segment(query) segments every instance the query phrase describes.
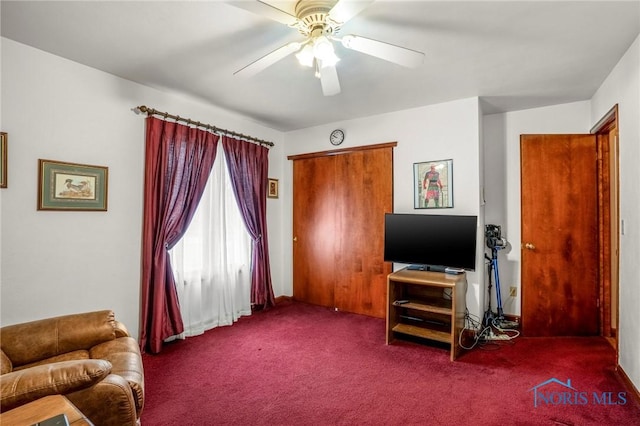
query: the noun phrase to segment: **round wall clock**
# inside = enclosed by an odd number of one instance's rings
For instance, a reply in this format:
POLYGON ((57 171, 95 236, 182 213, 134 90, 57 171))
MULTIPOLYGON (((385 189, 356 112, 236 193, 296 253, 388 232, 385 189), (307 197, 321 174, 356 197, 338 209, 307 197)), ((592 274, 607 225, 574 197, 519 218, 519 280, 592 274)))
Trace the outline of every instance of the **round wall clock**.
POLYGON ((329 138, 331 143, 336 146, 341 144, 344 140, 345 136, 344 131, 340 129, 337 129, 332 131, 329 138))

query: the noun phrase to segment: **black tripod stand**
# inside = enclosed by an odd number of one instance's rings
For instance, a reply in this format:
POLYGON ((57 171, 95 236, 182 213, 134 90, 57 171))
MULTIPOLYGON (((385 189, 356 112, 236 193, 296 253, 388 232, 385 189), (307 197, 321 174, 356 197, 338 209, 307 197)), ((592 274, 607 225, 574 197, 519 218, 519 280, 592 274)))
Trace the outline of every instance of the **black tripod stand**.
POLYGON ((502 237, 500 225, 495 225, 487 224, 485 227, 486 246, 491 249, 491 258, 485 252, 485 258, 489 261, 488 276, 488 307, 484 314, 482 323, 484 327, 494 326, 500 329, 511 328, 518 328, 518 323, 505 320, 503 311, 498 263, 498 250, 508 247, 506 239, 502 237), (496 290, 497 312, 493 312, 491 306, 491 300, 492 278, 495 279, 496 290))
POLYGON ((489 295, 488 307, 484 314, 483 321, 483 326, 487 327, 497 322, 503 322, 504 317, 501 294, 498 264, 498 255, 497 257, 498 250, 502 247, 493 246, 491 249, 492 254, 490 258, 485 252, 485 258, 489 260, 488 277, 488 297, 489 295), (491 306, 492 273, 495 278, 496 287, 497 313, 493 313, 491 306))

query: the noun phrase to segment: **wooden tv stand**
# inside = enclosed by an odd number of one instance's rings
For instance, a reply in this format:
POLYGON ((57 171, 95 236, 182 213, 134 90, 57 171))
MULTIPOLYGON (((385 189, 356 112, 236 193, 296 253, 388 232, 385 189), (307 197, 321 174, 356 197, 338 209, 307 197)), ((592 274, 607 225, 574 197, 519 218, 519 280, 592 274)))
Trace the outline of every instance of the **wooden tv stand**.
POLYGON ((459 343, 460 335, 464 327, 466 304, 466 274, 448 274, 437 272, 414 270, 409 270, 405 268, 388 275, 387 302, 386 343, 390 344, 395 339, 404 336, 411 336, 450 344, 450 357, 452 362, 459 356, 462 349, 459 343), (396 302, 404 300, 409 301, 400 305, 396 302))

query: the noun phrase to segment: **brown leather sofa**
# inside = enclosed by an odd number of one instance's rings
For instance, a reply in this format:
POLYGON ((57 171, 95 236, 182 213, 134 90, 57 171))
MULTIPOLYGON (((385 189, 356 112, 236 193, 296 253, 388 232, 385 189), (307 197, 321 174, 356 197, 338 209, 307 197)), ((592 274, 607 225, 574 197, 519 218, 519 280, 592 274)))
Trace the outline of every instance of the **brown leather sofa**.
POLYGON ((140 417, 144 403, 144 378, 142 360, 137 342, 130 336, 125 326, 116 320, 111 310, 63 316, 3 327, 0 330, 0 411, 6 411, 51 394, 63 394, 96 426, 120 426, 140 424, 140 417))

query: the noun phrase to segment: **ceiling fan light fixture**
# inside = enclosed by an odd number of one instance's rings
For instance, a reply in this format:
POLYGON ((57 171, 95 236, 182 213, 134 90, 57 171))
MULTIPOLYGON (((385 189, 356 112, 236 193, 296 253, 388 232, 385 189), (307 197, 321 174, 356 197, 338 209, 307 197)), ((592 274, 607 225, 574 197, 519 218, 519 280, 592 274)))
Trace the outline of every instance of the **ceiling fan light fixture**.
POLYGON ((313 47, 309 44, 307 44, 295 55, 299 63, 303 66, 312 67, 315 59, 313 47))
POLYGON ((323 61, 328 58, 335 57, 335 53, 332 44, 327 37, 323 36, 319 36, 314 41, 313 52, 315 57, 320 60, 323 61))
POLYGON ((352 48, 355 42, 357 45, 356 36, 352 35, 347 35, 343 37, 340 40, 344 47, 348 48, 352 48))
POLYGON ((336 64, 340 59, 332 50, 329 54, 325 55, 325 57, 320 59, 321 65, 321 67, 333 66, 337 65, 336 64))

